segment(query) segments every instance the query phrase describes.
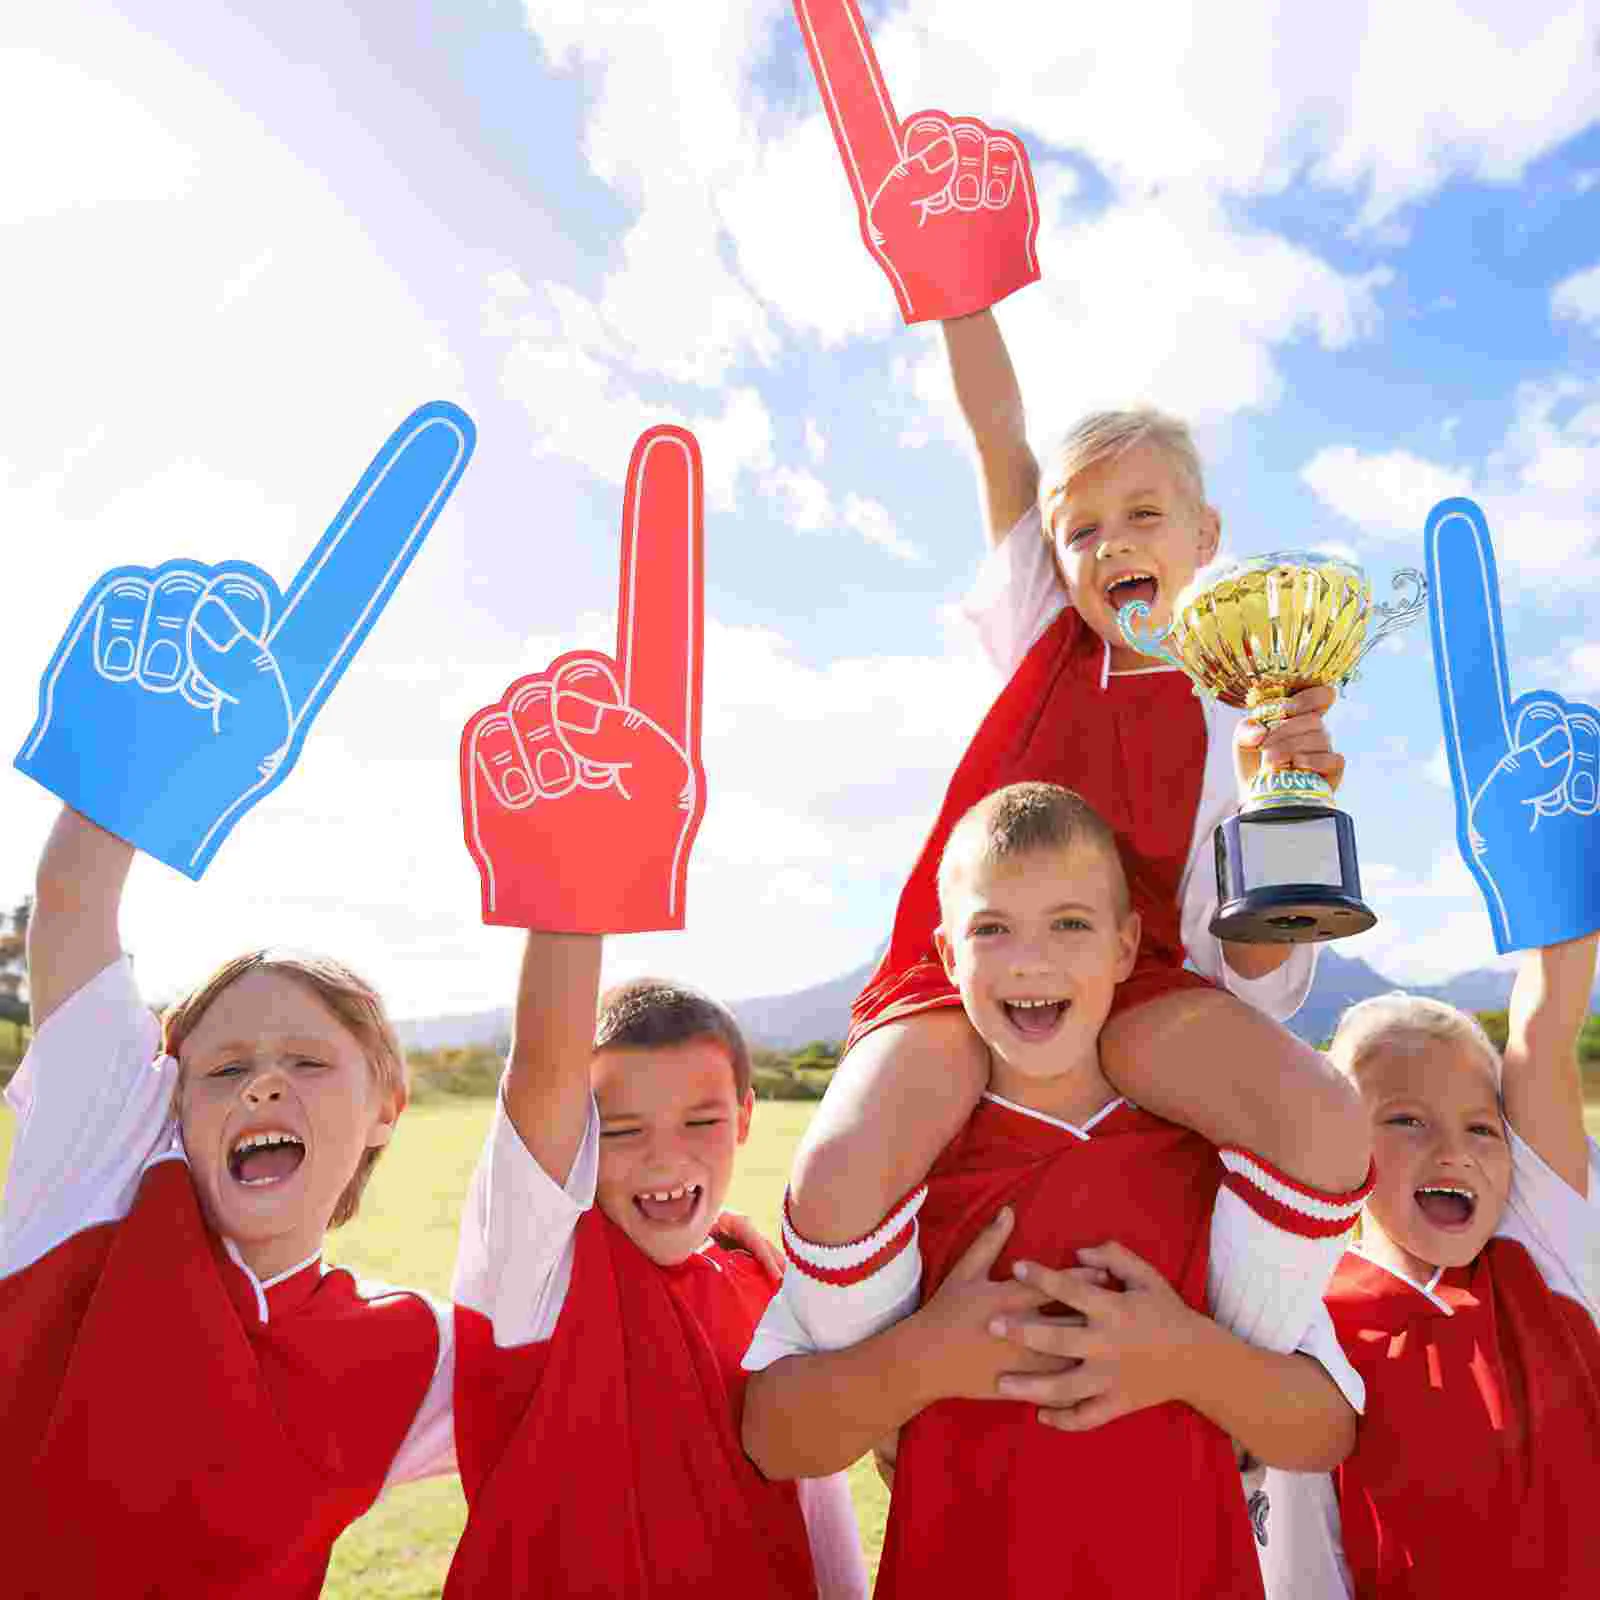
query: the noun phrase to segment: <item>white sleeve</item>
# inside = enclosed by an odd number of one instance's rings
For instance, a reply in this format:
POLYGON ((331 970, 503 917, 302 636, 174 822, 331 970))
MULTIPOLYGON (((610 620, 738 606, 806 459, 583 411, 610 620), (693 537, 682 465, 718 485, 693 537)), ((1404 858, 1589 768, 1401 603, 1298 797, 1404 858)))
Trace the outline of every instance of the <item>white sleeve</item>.
MULTIPOLYGON (((1348 1226, 1332 1234, 1302 1234, 1270 1222, 1227 1186, 1219 1188, 1212 1215, 1207 1286, 1208 1308, 1217 1322, 1256 1347, 1281 1353, 1297 1352, 1309 1355, 1323 1366, 1357 1415, 1365 1409, 1365 1386, 1340 1347, 1322 1298, 1349 1240, 1348 1226)), ((1341 1224, 1347 1211, 1352 1225, 1362 1201, 1318 1200, 1291 1190, 1262 1163, 1231 1150, 1221 1157, 1237 1177, 1278 1192, 1266 1200, 1287 1197, 1308 1208, 1307 1222, 1341 1224)))
POLYGON ((806 1525, 816 1581, 818 1600, 866 1600, 869 1590, 867 1571, 861 1547, 859 1528, 844 1471, 824 1477, 798 1480, 796 1485, 806 1525))
POLYGON ((130 1208, 143 1171, 154 1159, 180 1154, 173 1108, 178 1063, 160 1053, 160 1025, 139 996, 127 958, 119 957, 45 1019, 4 1096, 19 1118, 0 1218, 0 1277, 18 1272, 84 1229, 124 1217, 130 1208))
POLYGON ((1304 1003, 1314 983, 1319 945, 1307 943, 1291 945, 1287 959, 1274 971, 1258 979, 1243 978, 1227 965, 1221 943, 1209 931, 1218 906, 1214 835, 1221 822, 1239 809, 1232 753, 1233 732, 1243 713, 1209 700, 1205 704, 1208 747, 1202 793, 1180 889, 1181 938, 1193 968, 1272 1019, 1285 1023, 1304 1003))
POLYGON ((493 1120, 463 1207, 452 1295, 456 1303, 491 1320, 496 1345, 503 1348, 543 1341, 552 1336, 570 1283, 577 1221, 594 1203, 597 1178, 599 1118, 592 1096, 583 1141, 563 1186, 552 1179, 528 1151, 504 1107, 503 1091, 497 1096, 493 1120))
POLYGON ((1341 1518, 1331 1475, 1322 1473, 1294 1473, 1269 1468, 1265 1477, 1266 1512, 1261 1525, 1265 1536, 1257 1548, 1267 1600, 1349 1600, 1353 1590, 1342 1546, 1341 1518))
POLYGON ((1593 1138, 1588 1139, 1588 1195, 1581 1196, 1558 1176, 1508 1123, 1507 1131, 1512 1153, 1511 1191, 1497 1234, 1523 1244, 1551 1289, 1581 1303, 1600 1324, 1600 1147, 1593 1138))
POLYGON ((986 653, 1002 677, 1008 679, 1034 642, 1067 603, 1043 536, 1041 514, 1035 503, 985 557, 959 609, 976 628, 986 653))
POLYGON ((453 1414, 454 1346, 454 1318, 451 1306, 428 1296, 427 1301, 435 1316, 439 1333, 439 1351, 432 1379, 412 1423, 392 1462, 381 1492, 410 1481, 457 1471, 453 1414))

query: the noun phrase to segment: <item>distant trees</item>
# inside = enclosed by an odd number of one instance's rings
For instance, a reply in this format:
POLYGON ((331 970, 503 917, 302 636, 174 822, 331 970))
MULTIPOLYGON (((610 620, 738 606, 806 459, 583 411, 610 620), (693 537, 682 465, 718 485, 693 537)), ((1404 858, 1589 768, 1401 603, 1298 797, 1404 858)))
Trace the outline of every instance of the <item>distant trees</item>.
POLYGON ((25 899, 9 913, 0 912, 0 1084, 5 1081, 19 1061, 26 1047, 29 1014, 26 990, 26 933, 31 910, 31 900, 25 899))

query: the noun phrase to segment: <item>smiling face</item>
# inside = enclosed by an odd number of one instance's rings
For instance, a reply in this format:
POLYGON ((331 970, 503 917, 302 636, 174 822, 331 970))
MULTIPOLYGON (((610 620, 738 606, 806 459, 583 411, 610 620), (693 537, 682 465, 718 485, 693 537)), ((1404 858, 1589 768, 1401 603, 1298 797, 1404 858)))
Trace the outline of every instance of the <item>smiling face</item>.
POLYGON ((258 1278, 271 1278, 319 1252, 331 1218, 366 1151, 387 1144, 401 1106, 397 1097, 384 1092, 359 1042, 307 984, 272 970, 251 970, 231 983, 212 1001, 178 1047, 181 1072, 179 1107, 184 1146, 203 1211, 217 1232, 233 1241, 258 1278))
POLYGON ((1150 604, 1149 626, 1163 626, 1171 620, 1171 603, 1200 567, 1215 556, 1220 540, 1220 521, 1214 509, 1201 504, 1187 476, 1169 451, 1147 440, 1075 473, 1060 496, 1046 507, 1046 528, 1065 589, 1088 626, 1110 645, 1113 669, 1151 667, 1152 659, 1126 647, 1117 623, 1117 612, 1134 599, 1150 604))
POLYGON ((590 1075, 601 1118, 597 1204, 654 1262, 670 1266, 684 1261, 703 1245, 722 1207, 737 1150, 748 1135, 754 1095, 738 1096, 728 1050, 719 1040, 698 1037, 666 1046, 603 1048, 594 1057, 590 1075))
POLYGON ((1464 1039, 1392 1034, 1378 1038, 1362 1055, 1353 1075, 1373 1121, 1376 1186, 1367 1204, 1363 1243, 1369 1252, 1412 1279, 1425 1282, 1435 1268, 1468 1265, 1498 1227, 1510 1189, 1511 1161, 1492 1067, 1480 1047, 1464 1039))
POLYGON ((968 861, 942 885, 942 925, 936 932, 937 948, 970 1020, 992 1053, 991 1083, 1002 1096, 1074 1121, 1080 1099, 1093 1111, 1106 1090, 1099 1068, 1098 1037, 1112 1003, 1115 987, 1132 969, 1139 943, 1139 918, 1128 912, 1120 876, 1105 847, 1088 841, 968 861))

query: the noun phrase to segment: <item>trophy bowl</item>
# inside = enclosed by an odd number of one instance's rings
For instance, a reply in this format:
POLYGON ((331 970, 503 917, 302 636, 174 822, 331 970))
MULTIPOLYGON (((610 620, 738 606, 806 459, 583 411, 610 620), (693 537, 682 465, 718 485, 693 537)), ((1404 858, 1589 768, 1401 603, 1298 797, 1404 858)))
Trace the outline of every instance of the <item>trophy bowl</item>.
MULTIPOLYGON (((1287 699, 1314 685, 1344 686, 1375 643, 1423 615, 1426 583, 1415 570, 1397 573, 1393 586, 1412 588, 1409 597, 1391 604, 1373 604, 1369 579, 1351 562, 1319 553, 1290 550, 1203 568, 1173 602, 1171 623, 1165 629, 1150 629, 1148 603, 1135 601, 1119 612, 1119 626, 1128 645, 1181 669, 1201 692, 1270 726, 1284 718, 1287 699)), ((1302 942, 1347 936, 1373 926, 1377 917, 1362 901, 1351 818, 1331 805, 1334 789, 1315 771, 1262 766, 1237 816, 1224 820, 1215 835, 1219 908, 1210 930, 1219 938, 1240 942, 1302 942)))

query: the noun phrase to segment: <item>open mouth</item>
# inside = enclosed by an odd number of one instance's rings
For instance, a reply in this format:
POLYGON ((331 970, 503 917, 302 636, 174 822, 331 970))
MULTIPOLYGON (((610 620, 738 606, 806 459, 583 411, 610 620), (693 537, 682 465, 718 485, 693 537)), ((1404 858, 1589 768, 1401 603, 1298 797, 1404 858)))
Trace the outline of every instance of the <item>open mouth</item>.
POLYGON ((275 1130, 247 1135, 236 1142, 228 1154, 228 1169, 234 1180, 246 1187, 262 1187, 281 1182, 293 1175, 305 1160, 305 1144, 299 1136, 286 1131, 275 1130))
POLYGON ((668 1189, 639 1192, 632 1197, 635 1208, 645 1220, 660 1226, 683 1226, 692 1219, 698 1207, 703 1191, 699 1184, 687 1184, 668 1189))
POLYGON ((1159 591, 1159 584, 1153 575, 1142 572, 1131 572, 1118 577, 1105 586, 1103 593, 1107 604, 1114 614, 1129 604, 1140 601, 1153 608, 1159 591))
POLYGON ((1433 1226, 1450 1231, 1463 1229, 1470 1224, 1475 1213, 1477 1198, 1470 1189, 1459 1185, 1432 1185, 1420 1187, 1413 1193, 1418 1207, 1433 1226))
POLYGON ((1018 1034, 1031 1041, 1045 1040, 1054 1033, 1070 1007, 1070 1002, 1065 1000, 1024 999, 1000 1002, 1008 1021, 1018 1034))

